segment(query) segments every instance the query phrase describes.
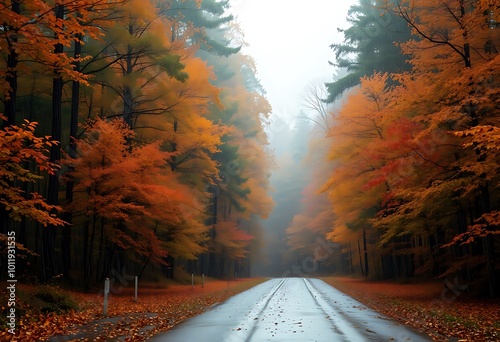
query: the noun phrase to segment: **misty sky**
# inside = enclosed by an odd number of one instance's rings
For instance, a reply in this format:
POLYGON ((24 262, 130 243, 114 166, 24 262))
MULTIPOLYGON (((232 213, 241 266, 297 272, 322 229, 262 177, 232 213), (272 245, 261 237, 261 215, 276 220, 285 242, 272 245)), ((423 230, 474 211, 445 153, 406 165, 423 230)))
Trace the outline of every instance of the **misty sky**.
POLYGON ((298 115, 307 85, 316 82, 327 82, 332 81, 335 68, 329 65, 328 61, 334 61, 334 54, 329 46, 333 43, 341 43, 343 36, 336 29, 348 27, 345 19, 349 8, 357 0, 344 0, 340 1, 326 0, 310 0, 306 1, 290 0, 233 0, 231 12, 235 15, 245 34, 245 40, 251 45, 243 51, 257 61, 258 76, 267 93, 267 97, 273 108, 273 116, 277 115, 292 118, 298 115))

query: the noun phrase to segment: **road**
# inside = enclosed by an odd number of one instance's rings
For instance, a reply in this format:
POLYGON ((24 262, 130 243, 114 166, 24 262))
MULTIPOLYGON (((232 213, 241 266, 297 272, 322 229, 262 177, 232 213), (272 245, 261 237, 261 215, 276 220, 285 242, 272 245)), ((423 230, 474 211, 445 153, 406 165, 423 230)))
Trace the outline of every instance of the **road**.
POLYGON ((355 342, 360 341, 431 341, 431 339, 376 312, 318 279, 292 278, 270 280, 238 295, 202 314, 186 321, 170 331, 153 337, 150 341, 180 342, 192 341, 197 342, 226 342, 299 341, 303 342, 314 341, 338 342, 343 341, 355 342))

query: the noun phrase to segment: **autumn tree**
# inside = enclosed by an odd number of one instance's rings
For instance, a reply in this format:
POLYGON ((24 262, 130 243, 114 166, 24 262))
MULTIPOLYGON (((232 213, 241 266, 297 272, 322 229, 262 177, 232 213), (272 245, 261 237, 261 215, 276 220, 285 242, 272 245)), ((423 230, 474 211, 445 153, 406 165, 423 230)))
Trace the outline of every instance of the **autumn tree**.
POLYGON ((325 140, 331 143, 327 136, 336 117, 336 106, 327 104, 323 101, 326 97, 326 88, 319 84, 312 84, 307 88, 307 92, 303 106, 311 112, 306 116, 313 124, 307 131, 309 142, 307 146, 307 153, 303 154, 300 162, 302 167, 308 170, 300 173, 309 181, 301 191, 301 202, 300 206, 286 230, 287 238, 287 243, 290 247, 291 261, 300 263, 308 258, 313 257, 318 263, 314 272, 322 272, 336 270, 339 263, 337 257, 331 248, 325 251, 326 235, 330 232, 334 218, 330 202, 326 194, 319 191, 328 178, 334 164, 326 160, 329 144, 325 144, 325 140), (317 253, 319 249, 323 250, 321 254, 317 253))
POLYGON ((15 124, 16 104, 18 85, 18 74, 21 66, 23 73, 30 69, 29 62, 36 62, 51 70, 57 70, 61 77, 85 82, 86 77, 74 70, 73 63, 74 59, 60 53, 61 46, 70 46, 75 36, 75 32, 85 33, 95 37, 98 29, 86 27, 72 15, 79 12, 81 17, 87 17, 103 0, 90 0, 80 3, 70 3, 66 4, 31 1, 22 1, 2 2, 0 10, 4 19, 3 24, 4 28, 0 34, 0 43, 2 47, 2 60, 1 77, 4 91, 3 98, 7 120, 7 124, 15 124), (61 25, 64 13, 67 15, 64 20, 65 25, 61 25))
MULTIPOLYGON (((28 82, 23 81, 23 86, 30 82, 32 91, 30 98, 51 99, 50 120, 50 134, 56 141, 63 141, 62 130, 62 114, 63 88, 64 82, 70 80, 76 83, 86 83, 88 77, 74 68, 82 56, 70 56, 63 51, 65 47, 70 48, 77 37, 85 35, 91 38, 97 38, 99 34, 99 27, 85 25, 91 14, 111 4, 101 0, 90 0, 76 3, 48 2, 21 2, 15 1, 10 4, 4 3, 1 10, 6 20, 0 44, 4 45, 6 67, 1 69, 6 83, 4 96, 5 112, 8 118, 8 124, 13 124, 16 120, 15 116, 20 114, 25 117, 31 117, 42 113, 23 113, 18 106, 20 94, 19 76, 27 80, 32 77, 28 82), (40 90, 35 84, 37 77, 44 80, 44 89, 51 89, 41 96, 35 92, 40 90), (48 78, 52 78, 52 86, 48 85, 48 78)), ((57 273, 53 251, 55 247, 55 228, 50 225, 43 231, 45 244, 49 247, 43 249, 43 258, 47 271, 43 274, 47 279, 57 273)), ((57 205, 59 188, 58 177, 53 174, 48 174, 49 183, 47 197, 48 202, 52 205, 57 205)), ((51 145, 50 159, 53 164, 60 159, 60 145, 51 145)))
POLYGON ((473 6, 466 2, 389 2, 387 9, 407 22, 415 38, 401 44, 402 52, 411 58, 412 70, 404 73, 364 78, 359 90, 353 92, 342 109, 331 132, 335 138, 332 143, 331 156, 337 164, 325 188, 330 194, 335 214, 334 228, 329 237, 337 241, 349 242, 356 227, 368 227, 381 249, 383 275, 391 277, 401 275, 410 277, 419 272, 435 275, 459 274, 468 279, 474 278, 487 282, 491 295, 497 290, 495 264, 496 206, 498 196, 496 158, 489 152, 494 150, 494 141, 483 132, 495 132, 498 122, 494 103, 498 102, 497 62, 498 56, 494 48, 499 40, 496 26, 491 23, 491 12, 496 9, 488 2, 479 1, 473 6), (361 110, 356 107, 360 103, 364 104, 361 110), (478 278, 479 273, 488 275, 478 278))
POLYGON ((212 122, 206 118, 208 104, 213 102, 218 103, 218 89, 210 84, 213 74, 202 60, 194 56, 197 47, 186 46, 181 36, 172 37, 170 27, 177 24, 165 16, 164 8, 152 3, 145 7, 140 2, 130 2, 125 9, 125 16, 119 20, 124 24, 108 29, 108 48, 95 56, 88 68, 101 69, 92 95, 101 115, 108 117, 123 116, 136 133, 135 140, 146 142, 161 139, 161 150, 169 152, 168 163, 172 172, 177 172, 176 180, 192 188, 183 190, 193 194, 191 199, 184 204, 182 209, 190 220, 179 220, 169 226, 172 233, 161 233, 163 238, 172 244, 168 258, 186 258, 191 259, 201 251, 195 240, 184 239, 182 252, 178 249, 176 240, 170 237, 191 231, 193 235, 204 228, 203 211, 209 200, 203 185, 216 174, 216 162, 212 160, 211 154, 217 151, 225 128, 212 122), (135 11, 139 5, 143 12, 135 11))
MULTIPOLYGON (((216 271, 232 274, 231 270, 234 264, 235 272, 248 274, 250 261, 253 256, 248 254, 252 245, 259 245, 261 241, 252 237, 261 236, 258 220, 268 216, 273 205, 272 201, 267 192, 269 184, 267 171, 270 167, 270 160, 266 150, 267 140, 262 121, 266 119, 270 112, 270 107, 256 79, 255 64, 251 58, 239 52, 222 59, 215 54, 202 50, 197 53, 213 68, 216 78, 212 81, 220 90, 219 96, 222 106, 211 106, 208 117, 214 121, 218 121, 230 128, 222 138, 223 143, 213 157, 218 163, 217 170, 210 186, 214 191, 211 200, 210 211, 213 237, 211 253, 216 253, 208 256, 212 264, 218 264, 216 271), (224 271, 219 265, 224 265, 228 268, 224 271)), ((232 38, 238 32, 230 30, 226 33, 232 38)))
MULTIPOLYGON (((60 226, 64 222, 51 213, 53 210, 60 211, 59 207, 47 203, 46 201, 39 193, 33 192, 26 198, 20 187, 21 184, 26 182, 31 183, 35 182, 42 177, 24 167, 26 162, 32 163, 35 168, 40 171, 45 171, 51 174, 55 173, 59 169, 57 165, 50 162, 46 154, 51 145, 58 144, 49 137, 37 137, 35 134, 36 123, 26 121, 22 126, 10 125, 0 131, 0 143, 2 153, 0 154, 1 176, 0 181, 1 203, 3 208, 13 220, 20 221, 24 216, 40 223, 45 226, 51 224, 60 226), (15 183, 15 187, 10 185, 15 183)), ((2 228, 2 233, 5 234, 6 230, 2 228)), ((0 118, 6 120, 3 114, 0 118)))
MULTIPOLYGON (((302 192, 301 204, 300 211, 293 218, 291 224, 286 228, 287 238, 287 243, 290 247, 290 253, 294 255, 289 259, 300 261, 308 257, 317 257, 321 263, 315 272, 319 272, 327 270, 328 266, 337 264, 333 254, 328 256, 327 251, 322 251, 321 255, 316 255, 318 246, 325 241, 326 234, 330 231, 332 221, 334 220, 328 199, 324 194, 318 194, 321 177, 318 177, 309 184, 302 192)), ((326 166, 329 164, 325 163, 322 165, 326 166)), ((327 175, 326 171, 323 175, 327 175)))
POLYGON ((180 185, 178 180, 168 167, 169 152, 161 152, 159 142, 130 148, 128 141, 134 134, 123 120, 116 119, 110 122, 98 119, 87 128, 85 137, 78 142, 78 158, 66 160, 74 166, 74 172, 70 175, 75 182, 75 199, 67 209, 84 215, 83 230, 83 278, 88 286, 93 275, 99 280, 104 276, 109 276, 113 266, 126 255, 141 269, 138 273, 142 274, 148 263, 163 264, 167 255, 193 258, 203 250, 200 244, 203 240, 206 228, 200 221, 200 213, 188 206, 193 200, 193 195, 189 188, 180 185), (195 211, 189 216, 189 210, 195 211))
POLYGON ((359 266, 362 274, 368 275, 368 259, 361 257, 362 251, 366 256, 367 244, 366 240, 367 231, 372 233, 372 226, 369 221, 370 213, 377 212, 381 207, 385 194, 389 189, 383 182, 369 188, 363 188, 371 180, 375 172, 384 164, 384 157, 373 158, 376 150, 387 138, 386 127, 392 119, 387 115, 392 105, 392 100, 388 86, 388 74, 378 74, 370 78, 363 78, 360 88, 347 98, 347 101, 338 114, 329 133, 332 143, 329 156, 334 166, 333 171, 323 188, 327 192, 332 205, 333 214, 335 218, 332 231, 327 235, 332 241, 350 246, 349 256, 353 254, 351 250, 356 249, 359 255, 359 266))
MULTIPOLYGON (((49 204, 42 194, 35 191, 26 194, 24 184, 37 182, 42 177, 36 172, 47 172, 51 174, 58 172, 58 166, 50 162, 47 156, 48 149, 56 142, 49 137, 36 137, 35 132, 36 124, 26 121, 22 126, 10 125, 0 130, 0 205, 2 214, 1 223, 0 239, 7 247, 7 235, 13 227, 7 226, 7 214, 13 221, 20 221, 26 219, 39 223, 45 227, 49 225, 61 226, 66 223, 55 215, 61 211, 60 207, 49 204)), ((23 252, 30 252, 21 243, 20 239, 16 239, 17 248, 21 256, 23 252)), ((7 120, 6 116, 0 115, 0 119, 7 120)), ((2 266, 5 260, 2 255, 2 266)))
MULTIPOLYGON (((419 40, 412 40, 403 45, 403 49, 412 56, 412 63, 419 77, 430 77, 438 71, 440 77, 442 105, 434 113, 420 117, 428 124, 426 132, 437 127, 447 126, 452 131, 460 131, 469 129, 479 125, 498 125, 494 102, 498 100, 498 85, 496 81, 498 72, 495 61, 498 57, 495 47, 500 40, 492 14, 499 9, 489 1, 478 1, 473 4, 465 1, 453 2, 445 1, 439 4, 423 1, 419 1, 411 4, 395 2, 390 8, 407 22, 419 40), (432 20, 438 12, 441 19, 438 23, 432 20)), ((443 186, 451 187, 461 195, 461 212, 466 212, 465 226, 473 226, 475 221, 495 210, 491 198, 496 196, 490 182, 495 174, 488 175, 482 172, 470 174, 466 165, 478 164, 484 166, 482 151, 475 149, 459 149, 461 158, 457 166, 461 171, 458 177, 445 181, 443 186), (459 179, 469 184, 465 188, 459 183, 455 183, 459 179)), ((489 281, 489 292, 493 295, 498 289, 496 278, 496 271, 493 266, 495 257, 495 244, 491 233, 471 246, 472 254, 480 253, 486 257, 482 260, 476 258, 477 264, 473 266, 466 260, 470 256, 470 251, 465 251, 464 263, 459 263, 451 269, 464 269, 463 265, 468 265, 469 269, 477 269, 481 264, 486 265, 489 281)))
POLYGON ((99 71, 94 91, 106 98, 97 97, 97 104, 106 116, 122 116, 131 127, 135 126, 138 119, 141 115, 158 115, 169 110, 169 105, 156 102, 157 94, 146 95, 145 89, 151 90, 153 85, 159 80, 172 77, 182 81, 188 76, 182 71, 184 66, 180 61, 180 56, 173 51, 167 29, 169 25, 160 14, 154 3, 149 1, 145 2, 130 1, 122 5, 120 14, 117 18, 116 24, 105 29, 105 49, 99 44, 89 51, 93 58, 83 68, 89 72, 99 71))
MULTIPOLYGON (((41 232, 39 226, 19 224, 33 230, 26 233, 33 248, 42 255, 43 268, 42 281, 62 272, 68 280, 84 280, 85 287, 125 267, 141 275, 174 260, 194 260, 211 246, 206 238, 213 195, 209 189, 218 182, 228 190, 224 199, 233 203, 232 209, 218 211, 227 218, 218 240, 227 252, 227 260, 244 259, 253 240, 249 233, 258 226, 255 217, 266 217, 272 204, 266 195, 268 159, 265 150, 266 140, 261 121, 269 113, 269 105, 262 95, 245 88, 244 84, 259 83, 239 75, 243 63, 248 75, 252 75, 254 65, 238 58, 232 59, 231 66, 238 74, 232 84, 216 84, 215 64, 200 55, 201 48, 215 58, 235 55, 240 48, 224 33, 233 16, 225 14, 229 2, 219 1, 155 2, 89 0, 80 2, 7 2, 0 7, 5 23, 0 34, 0 50, 3 58, 0 77, 5 92, 2 97, 9 126, 24 117, 37 118, 43 135, 50 135, 61 142, 56 146, 51 140, 49 164, 55 166, 61 158, 61 150, 65 150, 62 170, 58 173, 26 165, 37 170, 36 183, 13 180, 13 190, 21 183, 20 192, 28 203, 32 188, 48 188, 47 204, 41 206, 57 214, 61 191, 66 191, 64 219, 71 223, 62 230, 56 229, 57 220, 41 232), (221 93, 236 84, 238 89, 223 101, 221 93), (225 106, 241 105, 241 110, 225 112, 225 106), (232 173, 232 181, 225 184, 227 175, 232 173), (120 117, 127 123, 111 120, 120 117), (37 240, 42 235, 43 243, 37 240)), ((223 207, 222 196, 215 206, 223 207)))

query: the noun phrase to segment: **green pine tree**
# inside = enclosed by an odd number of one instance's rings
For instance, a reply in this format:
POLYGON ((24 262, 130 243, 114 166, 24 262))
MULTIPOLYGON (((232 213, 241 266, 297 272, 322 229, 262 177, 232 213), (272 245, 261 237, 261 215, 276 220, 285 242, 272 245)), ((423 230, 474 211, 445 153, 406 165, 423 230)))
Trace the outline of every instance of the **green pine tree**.
POLYGON ((409 69, 409 65, 406 63, 407 59, 401 52, 397 44, 409 40, 411 36, 410 30, 405 21, 398 16, 390 13, 378 6, 379 1, 367 0, 360 0, 359 4, 351 7, 348 13, 348 20, 351 26, 343 30, 339 29, 344 35, 344 42, 340 44, 332 44, 331 47, 335 53, 336 61, 334 65, 347 70, 348 74, 340 79, 326 84, 328 92, 327 102, 333 102, 346 90, 359 84, 360 78, 378 72, 396 72, 409 69))
POLYGON ((223 26, 229 23, 235 18, 231 15, 226 15, 226 11, 230 6, 228 0, 216 1, 218 0, 203 0, 198 7, 197 0, 175 0, 170 3, 168 8, 164 10, 165 15, 180 25, 174 30, 172 39, 176 39, 177 35, 181 34, 189 27, 194 28, 194 33, 190 40, 194 44, 199 44, 200 49, 210 52, 212 54, 220 56, 228 56, 238 52, 242 46, 231 46, 231 42, 221 34, 219 32, 224 30, 223 26))

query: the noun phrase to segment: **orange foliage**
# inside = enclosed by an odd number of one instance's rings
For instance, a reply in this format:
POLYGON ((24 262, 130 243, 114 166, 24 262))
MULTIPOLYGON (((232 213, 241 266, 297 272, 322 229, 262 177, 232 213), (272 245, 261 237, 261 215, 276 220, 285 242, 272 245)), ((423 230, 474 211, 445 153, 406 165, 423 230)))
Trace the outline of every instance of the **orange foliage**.
POLYGON ((217 171, 217 163, 210 157, 218 151, 222 136, 228 132, 228 128, 214 122, 207 118, 210 106, 214 103, 220 105, 219 98, 219 89, 211 84, 214 76, 209 67, 199 58, 193 56, 188 49, 184 54, 182 62, 184 66, 183 72, 187 75, 187 79, 183 80, 174 79, 163 73, 158 75, 152 80, 145 75, 145 79, 138 79, 134 87, 154 100, 144 103, 150 108, 157 108, 153 110, 143 110, 139 105, 135 110, 143 115, 138 115, 134 127, 143 140, 160 139, 164 142, 165 146, 175 146, 175 149, 169 148, 176 158, 172 162, 173 168, 179 171, 190 173, 197 172, 209 180, 217 171))
POLYGON ((388 114, 393 103, 387 86, 388 74, 378 74, 371 78, 363 79, 360 88, 354 91, 350 96, 347 103, 342 108, 334 125, 330 130, 330 135, 332 143, 329 156, 335 166, 333 172, 321 190, 328 192, 335 218, 334 229, 328 236, 338 242, 346 242, 342 236, 350 231, 345 226, 355 222, 368 209, 379 206, 387 190, 385 181, 372 181, 381 176, 373 176, 384 164, 386 149, 381 148, 387 139, 387 125, 394 119, 388 114))
POLYGON ((193 198, 188 188, 181 186, 173 173, 166 166, 171 154, 160 151, 160 143, 152 143, 138 147, 131 147, 127 142, 127 138, 132 138, 134 134, 122 120, 105 121, 98 118, 86 131, 86 138, 77 142, 79 158, 66 160, 76 169, 70 175, 75 181, 75 198, 69 209, 75 211, 82 211, 89 220, 94 220, 98 217, 107 218, 106 233, 110 241, 125 249, 130 249, 157 262, 162 262, 167 253, 191 258, 204 249, 198 244, 203 241, 206 228, 202 225, 194 222, 181 211, 181 205, 192 202, 193 198), (185 229, 187 225, 191 225, 191 229, 185 229))
POLYGON ((267 192, 269 185, 267 170, 271 168, 271 161, 266 149, 268 143, 263 123, 270 113, 270 106, 264 96, 246 85, 246 80, 243 70, 247 70, 250 74, 255 71, 253 63, 249 57, 238 53, 223 59, 217 58, 208 58, 208 63, 214 63, 214 69, 224 70, 232 76, 212 80, 219 90, 220 103, 210 107, 209 118, 228 128, 224 131, 223 144, 220 151, 214 157, 218 162, 217 178, 211 180, 218 188, 217 201, 219 217, 214 228, 216 235, 214 247, 217 252, 225 251, 225 256, 238 259, 243 257, 247 254, 251 244, 256 245, 260 243, 258 238, 251 240, 251 236, 258 237, 261 227, 257 221, 268 217, 274 205, 272 200, 267 192), (222 234, 218 239, 219 230, 222 234))
MULTIPOLYGON (((403 52, 410 55, 413 68, 410 72, 396 75, 377 75, 363 79, 359 88, 352 91, 341 111, 330 134, 332 138, 330 158, 337 164, 323 189, 328 192, 335 218, 333 231, 328 236, 340 242, 348 242, 353 228, 362 224, 381 229, 383 234, 379 242, 382 246, 396 238, 406 236, 426 236, 445 226, 450 233, 455 223, 451 218, 487 192, 491 185, 498 183, 499 171, 497 128, 500 124, 498 114, 500 65, 498 54, 492 49, 500 43, 500 30, 490 28, 487 19, 492 8, 490 1, 477 1, 473 7, 466 2, 418 0, 410 2, 385 2, 392 11, 406 19, 418 38, 402 44, 403 52), (388 87, 390 79, 397 80, 396 86, 388 87)), ((475 208, 467 232, 454 238, 455 242, 471 241, 497 232, 497 204, 492 204, 491 208, 475 208)), ((491 187, 493 196, 497 199, 497 188, 491 187)))
MULTIPOLYGON (((54 47, 57 43, 65 47, 71 47, 77 35, 86 36, 95 39, 101 38, 101 29, 96 25, 91 25, 90 23, 98 24, 101 28, 106 24, 98 19, 100 15, 118 3, 100 0, 88 0, 68 2, 63 3, 65 14, 64 19, 57 19, 55 10, 58 3, 43 1, 28 0, 22 2, 22 9, 19 14, 12 10, 10 1, 0 3, 0 10, 3 28, 0 33, 0 50, 2 54, 15 52, 17 59, 23 64, 27 61, 35 61, 51 71, 57 71, 64 79, 76 80, 88 85, 89 76, 74 70, 74 62, 83 60, 81 56, 74 58, 66 54, 55 54, 54 47)), ((26 66, 16 66, 16 70, 8 70, 4 65, 6 58, 1 58, 0 83, 5 92, 10 88, 5 82, 5 77, 13 71, 21 70, 31 72, 26 66)), ((85 44, 84 39, 80 43, 85 44)))
MULTIPOLYGON (((26 121, 24 125, 18 126, 13 125, 0 130, 0 203, 14 220, 19 221, 23 218, 28 218, 45 225, 63 225, 64 221, 56 217, 54 213, 60 211, 60 207, 47 204, 44 198, 37 192, 31 192, 28 199, 18 184, 33 183, 42 178, 23 165, 31 162, 37 170, 54 174, 59 170, 58 166, 50 162, 46 154, 51 146, 58 143, 47 137, 36 137, 35 130, 37 123, 26 121)), ((0 120, 5 118, 0 114, 0 120)))
POLYGON ((216 227, 216 232, 213 250, 220 255, 233 259, 237 259, 244 258, 247 253, 244 249, 253 238, 253 237, 246 232, 240 229, 234 221, 230 220, 222 222, 218 222, 216 227))

